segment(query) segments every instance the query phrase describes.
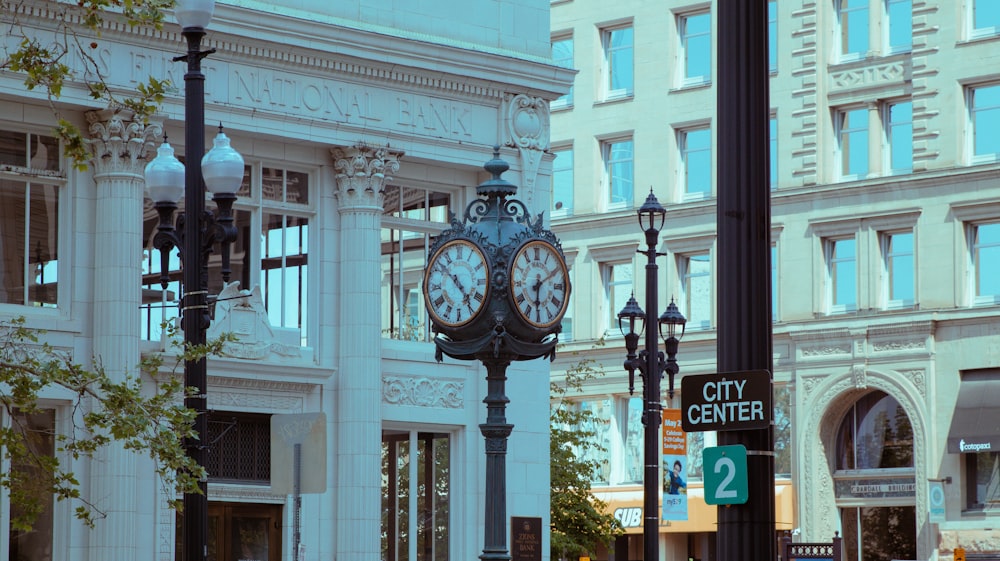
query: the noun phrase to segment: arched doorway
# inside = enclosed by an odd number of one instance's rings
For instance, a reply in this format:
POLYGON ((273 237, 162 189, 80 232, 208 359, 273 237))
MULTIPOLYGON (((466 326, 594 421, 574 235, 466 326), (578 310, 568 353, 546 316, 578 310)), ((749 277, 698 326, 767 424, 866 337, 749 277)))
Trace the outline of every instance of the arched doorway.
POLYGON ((845 414, 836 433, 834 488, 843 531, 843 545, 848 561, 889 561, 897 559, 917 559, 916 488, 914 458, 914 431, 909 417, 896 399, 881 391, 872 391, 860 397, 845 414))

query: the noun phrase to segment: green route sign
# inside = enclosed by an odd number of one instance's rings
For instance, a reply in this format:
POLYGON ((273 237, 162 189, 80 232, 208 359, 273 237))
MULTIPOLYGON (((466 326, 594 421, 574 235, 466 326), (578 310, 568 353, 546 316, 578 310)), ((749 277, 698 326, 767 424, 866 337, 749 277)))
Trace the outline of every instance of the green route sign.
POLYGON ((718 505, 733 504, 745 504, 748 500, 747 449, 742 444, 725 446, 704 448, 703 459, 705 494, 705 503, 718 505))

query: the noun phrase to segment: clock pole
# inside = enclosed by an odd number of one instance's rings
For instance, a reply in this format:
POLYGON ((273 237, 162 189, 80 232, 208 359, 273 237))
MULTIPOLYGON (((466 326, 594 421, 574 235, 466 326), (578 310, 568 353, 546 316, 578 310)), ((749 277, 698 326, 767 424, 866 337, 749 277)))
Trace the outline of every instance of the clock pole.
POLYGON ((487 407, 486 422, 479 426, 485 441, 485 517, 483 561, 507 561, 511 559, 507 545, 506 484, 506 456, 508 440, 514 426, 507 421, 506 371, 511 362, 546 357, 552 359, 570 294, 568 271, 559 241, 551 231, 544 229, 542 215, 532 217, 523 203, 513 198, 518 188, 500 177, 510 166, 499 158, 499 147, 494 147, 494 157, 483 166, 493 177, 476 187, 479 198, 470 202, 461 221, 454 215, 450 216, 451 226, 437 237, 430 248, 424 286, 424 298, 435 333, 436 357, 440 362, 444 355, 460 360, 479 360, 486 369, 487 394, 484 401, 487 407), (470 261, 446 257, 448 247, 470 245, 485 258, 484 271, 472 266, 476 274, 469 276, 470 261), (469 281, 486 285, 473 295, 480 300, 471 306, 469 281), (462 315, 456 314, 448 299, 466 303, 462 315))

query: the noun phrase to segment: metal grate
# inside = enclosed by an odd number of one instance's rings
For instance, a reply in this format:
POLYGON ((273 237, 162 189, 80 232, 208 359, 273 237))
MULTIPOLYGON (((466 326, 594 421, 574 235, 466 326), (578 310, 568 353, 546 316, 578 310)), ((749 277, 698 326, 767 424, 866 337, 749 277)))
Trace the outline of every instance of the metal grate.
POLYGON ((270 414, 251 414, 213 411, 208 414, 208 441, 209 447, 207 467, 210 481, 257 484, 266 485, 270 484, 270 414))

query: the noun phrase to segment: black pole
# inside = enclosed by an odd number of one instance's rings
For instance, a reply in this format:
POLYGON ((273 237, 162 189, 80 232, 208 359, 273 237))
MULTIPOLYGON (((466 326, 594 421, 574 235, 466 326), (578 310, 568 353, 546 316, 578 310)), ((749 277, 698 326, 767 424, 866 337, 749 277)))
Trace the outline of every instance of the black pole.
MULTIPOLYGON (((199 47, 206 31, 200 28, 183 28, 182 33, 188 44, 188 55, 177 58, 188 61, 188 69, 185 75, 185 195, 184 241, 182 245, 183 277, 182 323, 186 348, 205 345, 209 320, 207 305, 207 254, 203 245, 202 218, 205 208, 205 199, 201 168, 201 159, 204 152, 204 75, 201 70, 201 59, 208 53, 202 53, 199 47)), ((195 394, 185 397, 185 406, 195 411, 197 415, 194 426, 197 437, 185 439, 187 454, 201 467, 207 466, 207 373, 206 358, 186 361, 184 368, 185 386, 196 388, 195 394)), ((207 558, 207 480, 202 480, 199 486, 202 493, 185 493, 183 499, 183 545, 185 561, 202 561, 207 558)))
MULTIPOLYGON (((717 87, 718 143, 718 368, 720 372, 765 369, 772 372, 770 252, 769 122, 767 28, 767 0, 718 0, 718 82, 717 87)), ((776 558, 773 439, 773 426, 765 429, 718 432, 719 445, 742 444, 748 449, 748 503, 718 509, 717 549, 719 561, 771 560, 776 558)))
POLYGON ((640 354, 641 359, 645 361, 643 395, 644 405, 644 453, 643 508, 644 524, 643 528, 644 550, 644 561, 659 561, 659 496, 660 492, 659 467, 661 454, 659 432, 661 417, 660 392, 662 374, 661 361, 659 360, 657 318, 658 301, 657 286, 658 267, 656 261, 659 230, 651 223, 649 228, 645 230, 647 248, 644 252, 647 258, 645 284, 646 296, 645 300, 646 334, 645 348, 640 354))
POLYGON ((479 357, 487 370, 487 395, 483 401, 487 406, 487 421, 479 426, 485 439, 486 464, 484 548, 480 559, 484 561, 509 561, 511 557, 507 548, 506 537, 506 474, 505 465, 508 438, 514 426, 506 422, 505 409, 509 400, 505 393, 506 370, 513 358, 500 353, 498 357, 491 352, 479 357))

